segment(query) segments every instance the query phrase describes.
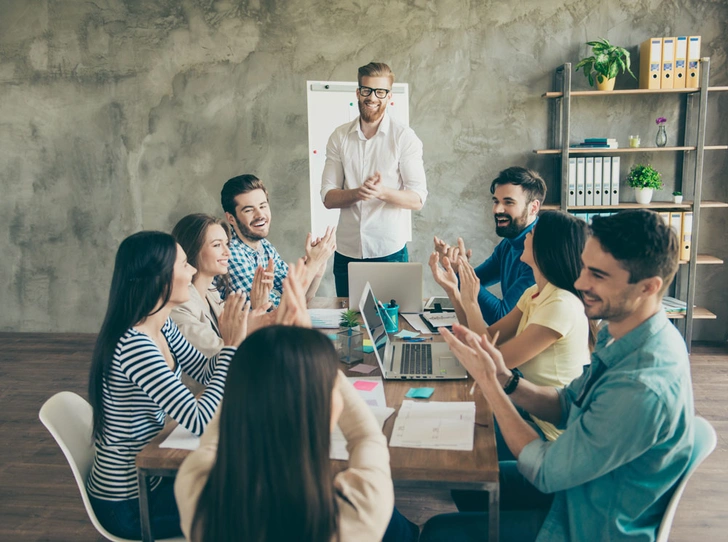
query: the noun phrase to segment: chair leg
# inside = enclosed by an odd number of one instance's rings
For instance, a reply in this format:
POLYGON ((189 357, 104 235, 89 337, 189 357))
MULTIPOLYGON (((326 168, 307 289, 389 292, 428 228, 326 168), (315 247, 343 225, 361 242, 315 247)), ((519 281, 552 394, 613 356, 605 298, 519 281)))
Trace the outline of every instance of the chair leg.
POLYGON ((142 542, 153 542, 154 538, 152 532, 149 504, 149 481, 144 469, 137 469, 139 492, 140 520, 142 533, 142 542))

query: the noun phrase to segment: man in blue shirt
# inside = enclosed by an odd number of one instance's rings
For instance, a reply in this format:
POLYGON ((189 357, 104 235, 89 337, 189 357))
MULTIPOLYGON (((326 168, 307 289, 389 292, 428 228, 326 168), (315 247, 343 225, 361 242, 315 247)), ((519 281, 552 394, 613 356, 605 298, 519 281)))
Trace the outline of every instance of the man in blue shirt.
MULTIPOLYGON (((268 191, 260 179, 253 175, 247 174, 234 177, 226 182, 221 192, 221 202, 232 231, 229 245, 230 255, 228 262, 229 274, 232 290, 246 292, 250 299, 252 308, 257 308, 270 302, 274 308, 278 306, 282 292, 282 282, 288 273, 288 267, 272 244, 266 238, 269 233, 271 218, 268 191)), ((305 245, 305 258, 307 293, 307 300, 313 298, 322 278, 326 265, 336 246, 335 233, 333 228, 329 228, 323 238, 314 239, 309 232, 305 245)))
MULTIPOLYGON (((635 210, 593 219, 592 234, 582 254, 583 270, 575 285, 583 293, 587 317, 609 322, 600 332, 590 365, 581 376, 563 389, 540 387, 519 378, 519 373, 507 369, 498 350, 486 339, 456 325, 455 334, 443 333, 452 350, 476 380, 493 409, 503 436, 516 461, 501 464, 501 475, 510 478, 509 483, 501 479, 502 502, 518 504, 501 507, 501 540, 578 541, 653 541, 672 492, 686 469, 692 452, 694 411, 688 354, 682 336, 668 320, 660 302, 677 270, 679 249, 677 237, 655 212, 635 210), (555 442, 544 442, 521 417, 514 404, 566 430, 555 442)), ((440 516, 425 527, 422 540, 467 540, 487 532, 487 515, 480 513, 440 516)))
MULTIPOLYGON (((521 167, 510 167, 500 172, 497 178, 491 182, 490 191, 492 195, 493 211, 497 235, 504 238, 488 259, 474 269, 481 282, 478 300, 484 320, 490 325, 501 319, 513 309, 525 290, 535 283, 532 269, 520 260, 526 235, 533 229, 541 206, 546 194, 546 184, 537 172, 521 167), (487 290, 487 286, 500 283, 502 299, 487 290)), ((457 257, 462 251, 468 259, 472 251, 465 250, 463 242, 459 238, 457 247, 451 247, 435 236, 435 247, 441 261, 446 256, 457 274, 457 257)))

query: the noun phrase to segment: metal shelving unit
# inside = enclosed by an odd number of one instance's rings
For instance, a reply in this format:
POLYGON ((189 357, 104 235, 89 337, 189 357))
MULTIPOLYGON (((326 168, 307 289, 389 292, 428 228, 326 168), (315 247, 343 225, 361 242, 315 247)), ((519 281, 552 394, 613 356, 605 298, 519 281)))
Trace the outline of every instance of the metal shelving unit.
POLYGON ((548 148, 533 150, 537 155, 550 155, 560 160, 559 177, 561 181, 559 205, 544 205, 544 209, 560 209, 564 211, 602 211, 642 208, 657 210, 676 210, 693 211, 693 225, 690 261, 680 261, 687 273, 686 287, 681 288, 680 298, 685 299, 687 306, 686 313, 667 314, 671 318, 685 321, 683 334, 689 350, 692 339, 694 319, 715 319, 716 315, 704 308, 694 306, 697 266, 724 263, 720 259, 710 255, 697 253, 700 236, 700 213, 702 208, 728 207, 728 203, 702 200, 702 179, 704 155, 705 151, 728 150, 728 145, 705 145, 705 137, 707 117, 707 102, 709 93, 728 91, 728 86, 709 87, 710 58, 701 58, 700 87, 685 89, 630 89, 610 91, 572 91, 572 63, 566 63, 556 69, 556 84, 561 87, 560 91, 543 93, 542 97, 549 100, 551 104, 549 117, 550 125, 548 148), (627 203, 611 206, 568 206, 568 158, 570 154, 619 154, 636 152, 667 152, 684 153, 682 177, 682 190, 693 199, 680 204, 669 202, 653 202, 646 205, 627 203), (684 95, 686 100, 684 141, 682 145, 672 147, 601 149, 573 149, 569 147, 571 122, 571 99, 578 97, 598 97, 660 95, 684 95), (694 100, 697 100, 697 116, 694 112, 694 100))

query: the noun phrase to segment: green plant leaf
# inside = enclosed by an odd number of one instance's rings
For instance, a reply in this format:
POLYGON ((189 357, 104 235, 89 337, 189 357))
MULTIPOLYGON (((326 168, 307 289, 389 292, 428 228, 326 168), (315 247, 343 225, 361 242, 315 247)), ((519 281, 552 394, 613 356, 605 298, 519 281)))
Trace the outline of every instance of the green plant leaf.
POLYGON ((614 78, 618 75, 618 71, 619 67, 616 63, 614 63, 609 66, 608 77, 609 79, 614 78))

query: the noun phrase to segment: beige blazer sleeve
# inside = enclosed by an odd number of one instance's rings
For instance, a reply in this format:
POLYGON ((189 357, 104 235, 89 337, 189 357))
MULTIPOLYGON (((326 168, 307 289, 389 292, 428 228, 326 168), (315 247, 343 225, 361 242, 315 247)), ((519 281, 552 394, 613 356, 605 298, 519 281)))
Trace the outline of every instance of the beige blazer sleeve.
POLYGON ((210 291, 210 304, 207 299, 203 299, 195 287, 190 284, 190 298, 187 302, 177 306, 171 311, 171 317, 189 343, 204 355, 209 358, 217 355, 224 345, 222 338, 216 333, 210 310, 210 306, 216 307, 215 312, 222 312, 221 305, 214 302, 214 293, 210 291))
POLYGON ((191 540, 191 529, 200 495, 204 488, 216 460, 219 437, 219 412, 208 424, 200 440, 200 447, 186 458, 179 469, 174 486, 174 490, 180 516, 180 522, 183 534, 187 540, 191 540))
POLYGON ((367 405, 343 374, 339 372, 337 384, 344 400, 344 408, 338 424, 347 441, 347 449, 350 455, 349 468, 336 476, 334 482, 337 493, 339 516, 339 534, 341 542, 349 542, 381 540, 389 523, 394 505, 394 494, 389 461, 389 454, 386 440, 375 417, 367 405))

